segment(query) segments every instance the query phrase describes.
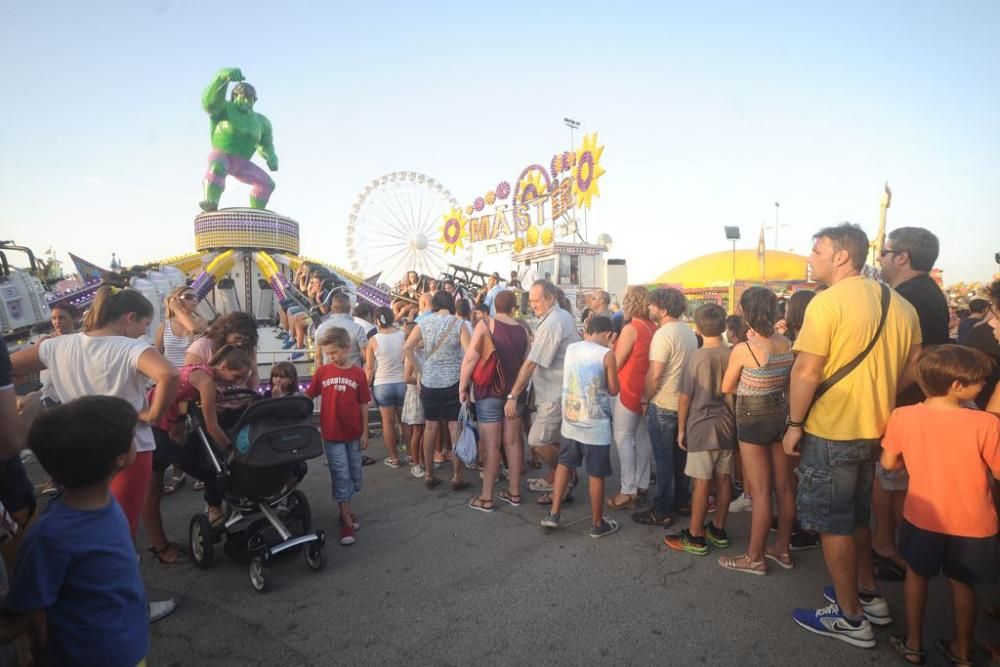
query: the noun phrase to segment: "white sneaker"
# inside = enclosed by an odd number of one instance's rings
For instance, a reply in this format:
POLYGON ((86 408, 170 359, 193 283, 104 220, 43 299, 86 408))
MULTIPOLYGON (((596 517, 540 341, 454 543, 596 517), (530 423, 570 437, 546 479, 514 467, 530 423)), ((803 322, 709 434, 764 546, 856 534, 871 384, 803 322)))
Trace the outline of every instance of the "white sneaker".
POLYGON ((745 492, 732 501, 729 505, 728 512, 748 512, 752 510, 752 500, 745 492))
MULTIPOLYGON (((865 618, 873 625, 882 626, 892 625, 892 620, 890 609, 886 600, 881 596, 877 594, 870 594, 860 593, 859 598, 865 618)), ((835 604, 837 603, 834 586, 826 586, 823 591, 824 598, 828 601, 835 604)))
POLYGON ((148 604, 149 622, 153 623, 164 618, 174 612, 176 608, 176 602, 172 599, 150 602, 148 604))
POLYGON ((410 474, 414 477, 419 479, 425 477, 425 470, 423 465, 418 464, 410 466, 410 474))

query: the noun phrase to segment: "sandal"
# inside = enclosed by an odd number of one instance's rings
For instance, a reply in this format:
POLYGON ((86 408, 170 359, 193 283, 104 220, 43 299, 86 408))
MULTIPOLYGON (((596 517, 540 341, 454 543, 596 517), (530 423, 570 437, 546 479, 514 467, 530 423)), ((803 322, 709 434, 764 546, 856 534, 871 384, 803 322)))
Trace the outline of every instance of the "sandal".
POLYGON ((906 637, 903 635, 894 635, 889 637, 889 644, 893 649, 905 662, 915 665, 920 665, 924 664, 925 656, 925 652, 921 650, 910 649, 906 643, 906 637))
POLYGON ((945 639, 939 639, 934 643, 938 649, 946 659, 950 661, 954 665, 963 666, 970 666, 974 665, 971 659, 958 657, 950 652, 950 641, 945 639))
POLYGON ((789 553, 773 553, 769 551, 765 551, 765 558, 769 559, 775 562, 777 565, 786 570, 790 570, 794 568, 794 563, 791 558, 789 553))
POLYGON ((425 477, 424 482, 425 480, 425 485, 428 490, 432 490, 433 489, 440 484, 440 480, 435 477, 425 477))
POLYGON ((632 520, 642 525, 653 526, 668 527, 672 525, 674 520, 669 516, 662 516, 657 515, 654 508, 649 508, 651 509, 638 512, 634 512, 631 516, 632 520))
POLYGON ((178 475, 180 476, 175 475, 164 485, 162 493, 164 495, 169 495, 174 493, 185 485, 187 480, 185 474, 178 475))
POLYGON ((501 491, 499 495, 500 499, 514 507, 519 507, 521 504, 521 500, 522 500, 520 495, 513 495, 506 491, 501 491))
POLYGON ((553 484, 542 478, 534 478, 527 481, 527 485, 528 489, 534 492, 545 493, 551 492, 554 488, 553 484))
POLYGON ((636 508, 636 500, 634 496, 619 494, 620 495, 613 498, 609 498, 606 503, 609 508, 616 510, 624 510, 622 509, 633 510, 636 508), (623 501, 619 501, 620 496, 626 499, 623 501))
MULTIPOLYGON (((544 494, 536 499, 536 504, 546 506, 553 504, 553 496, 554 490, 544 494)), ((573 502, 572 490, 570 487, 562 501, 562 505, 573 502)))
POLYGON ((212 506, 207 511, 207 517, 212 528, 219 528, 223 526, 227 518, 226 512, 220 507, 216 507, 212 506))
POLYGON ((168 565, 177 564, 184 564, 190 562, 189 555, 169 542, 167 545, 160 549, 149 547, 148 551, 156 558, 159 563, 168 565), (165 559, 163 554, 174 547, 175 557, 170 560, 165 559))
POLYGON ((473 497, 466 506, 470 509, 477 510, 486 513, 491 513, 495 511, 494 502, 490 499, 486 499, 479 497, 473 497))
POLYGON ((763 575, 767 574, 767 568, 764 560, 754 562, 745 554, 736 558, 720 557, 718 561, 719 565, 730 570, 756 575, 763 575), (740 564, 741 562, 746 564, 740 564))
POLYGON ((194 491, 203 491, 205 488, 205 483, 199 480, 194 482, 192 487, 194 491))
POLYGON ((469 483, 464 481, 460 478, 453 478, 450 483, 452 491, 459 491, 464 489, 468 487, 469 483))

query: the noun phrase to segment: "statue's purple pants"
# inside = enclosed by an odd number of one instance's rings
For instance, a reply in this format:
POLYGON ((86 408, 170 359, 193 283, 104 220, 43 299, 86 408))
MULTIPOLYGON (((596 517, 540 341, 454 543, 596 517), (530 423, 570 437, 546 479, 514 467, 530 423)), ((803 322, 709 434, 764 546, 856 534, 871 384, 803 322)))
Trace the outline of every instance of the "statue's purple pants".
POLYGON ((251 196, 262 203, 267 203, 275 187, 274 182, 264 170, 249 160, 217 150, 212 150, 208 157, 209 166, 205 176, 205 183, 217 186, 220 190, 225 188, 225 179, 228 174, 244 183, 253 185, 251 196), (222 166, 222 173, 218 173, 217 165, 222 166))

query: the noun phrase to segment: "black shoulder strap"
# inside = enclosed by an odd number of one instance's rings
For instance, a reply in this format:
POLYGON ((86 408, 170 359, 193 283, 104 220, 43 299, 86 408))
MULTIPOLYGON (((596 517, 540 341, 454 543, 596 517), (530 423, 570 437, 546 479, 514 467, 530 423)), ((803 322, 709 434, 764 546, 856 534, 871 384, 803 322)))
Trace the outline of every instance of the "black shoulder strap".
POLYGON ((881 288, 881 317, 876 331, 872 339, 864 350, 850 362, 838 370, 818 386, 814 394, 813 403, 816 401, 838 382, 852 372, 869 354, 879 339, 885 323, 891 299, 890 287, 882 283, 881 288))
POLYGON ((754 353, 749 342, 750 341, 744 341, 757 367, 761 367, 761 366, 754 353))

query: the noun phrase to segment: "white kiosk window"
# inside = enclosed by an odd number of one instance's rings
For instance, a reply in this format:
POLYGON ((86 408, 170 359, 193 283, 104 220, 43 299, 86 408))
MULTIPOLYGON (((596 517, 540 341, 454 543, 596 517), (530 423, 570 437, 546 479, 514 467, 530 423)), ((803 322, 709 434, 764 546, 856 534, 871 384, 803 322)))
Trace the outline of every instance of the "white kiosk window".
POLYGON ((536 274, 538 279, 543 279, 552 280, 555 276, 555 259, 547 259, 536 263, 536 274))
POLYGON ((559 256, 559 269, 558 284, 573 285, 580 285, 579 256, 563 254, 559 256))

